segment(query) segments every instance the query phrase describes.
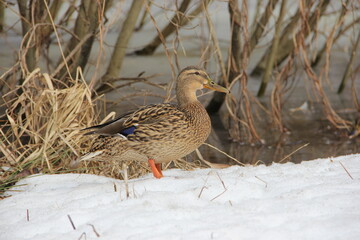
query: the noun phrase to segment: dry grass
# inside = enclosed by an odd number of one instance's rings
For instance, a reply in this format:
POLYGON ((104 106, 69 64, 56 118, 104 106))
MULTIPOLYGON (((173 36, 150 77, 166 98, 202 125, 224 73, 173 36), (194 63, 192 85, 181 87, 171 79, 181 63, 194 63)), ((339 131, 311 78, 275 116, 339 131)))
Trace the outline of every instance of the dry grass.
POLYGON ((25 77, 24 82, 10 94, 18 94, 18 98, 14 98, 13 102, 4 102, 7 106, 5 119, 1 132, 1 151, 3 155, 0 159, 0 164, 4 167, 1 171, 1 182, 6 185, 11 182, 30 174, 39 172, 48 173, 66 172, 70 170, 67 167, 69 162, 73 159, 79 156, 83 148, 87 146, 88 142, 84 140, 82 134, 79 134, 80 129, 90 125, 97 118, 94 109, 94 102, 91 97, 91 93, 84 81, 80 76, 80 70, 77 79, 71 81, 71 85, 61 89, 54 87, 57 85, 55 80, 45 73, 41 73, 39 69, 36 69, 25 77))

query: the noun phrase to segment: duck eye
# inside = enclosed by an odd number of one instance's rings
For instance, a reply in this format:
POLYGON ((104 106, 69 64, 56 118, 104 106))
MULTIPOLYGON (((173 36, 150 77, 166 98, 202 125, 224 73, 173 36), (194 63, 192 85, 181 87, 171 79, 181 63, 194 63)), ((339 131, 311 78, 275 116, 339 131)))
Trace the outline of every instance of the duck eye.
POLYGON ((200 73, 198 72, 193 73, 196 75, 200 75, 200 73))

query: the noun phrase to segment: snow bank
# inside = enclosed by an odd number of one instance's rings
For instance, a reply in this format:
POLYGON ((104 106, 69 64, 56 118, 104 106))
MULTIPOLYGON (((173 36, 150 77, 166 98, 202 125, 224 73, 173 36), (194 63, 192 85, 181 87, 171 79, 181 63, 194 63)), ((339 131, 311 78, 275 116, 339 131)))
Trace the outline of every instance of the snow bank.
POLYGON ((341 157, 308 161, 301 164, 275 164, 271 166, 241 167, 235 166, 225 169, 204 169, 193 171, 172 170, 164 171, 165 177, 159 180, 155 179, 150 175, 129 181, 129 197, 126 197, 125 183, 115 179, 83 174, 40 175, 24 179, 10 192, 12 196, 0 201, 0 240, 27 239, 112 239, 278 239, 360 239, 360 154, 341 157), (71 225, 71 219, 76 229, 71 225))

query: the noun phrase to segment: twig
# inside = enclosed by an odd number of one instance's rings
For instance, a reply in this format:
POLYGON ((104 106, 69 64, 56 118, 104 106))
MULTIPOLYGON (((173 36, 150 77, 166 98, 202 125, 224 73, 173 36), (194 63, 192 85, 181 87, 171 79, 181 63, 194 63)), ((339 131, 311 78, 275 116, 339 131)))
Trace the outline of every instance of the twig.
POLYGON ((128 179, 128 168, 127 164, 123 163, 122 168, 123 166, 123 174, 125 185, 126 194, 126 198, 129 198, 130 194, 129 195, 128 179))
POLYGON ((56 28, 52 17, 49 9, 48 6, 47 2, 44 0, 44 3, 46 7, 47 11, 49 15, 49 18, 53 27, 54 31, 56 37, 60 52, 62 57, 65 62, 66 69, 68 73, 70 78, 72 79, 71 73, 68 65, 66 61, 66 59, 62 48, 60 39, 56 28))
POLYGON ((214 26, 207 8, 207 5, 204 4, 204 12, 210 35, 214 46, 216 57, 217 60, 221 71, 221 75, 226 86, 227 84, 227 80, 228 78, 225 65, 224 64, 223 57, 220 49, 219 42, 217 38, 216 31, 214 30, 214 26))
MULTIPOLYGON (((139 26, 138 26, 133 30, 136 32, 140 31, 145 24, 147 24, 144 22, 146 22, 145 20, 147 16, 148 12, 146 9, 145 9, 142 16, 140 21, 139 26)), ((149 1, 147 1, 150 8, 151 5, 152 3, 153 2, 148 0, 149 1)))
POLYGON ((293 59, 291 56, 278 74, 276 74, 274 87, 271 93, 271 98, 270 96, 271 104, 271 111, 272 109, 271 115, 273 119, 273 121, 275 125, 279 130, 282 133, 286 132, 286 129, 283 123, 282 115, 283 101, 283 96, 286 90, 285 88, 288 77, 291 70, 293 66, 293 59))
POLYGON ((227 190, 227 189, 223 181, 217 171, 216 173, 219 179, 222 184, 224 189, 227 190))
POLYGON ((225 190, 210 200, 211 201, 212 201, 224 194, 227 190, 226 188, 225 190))
POLYGON ((133 198, 137 198, 137 197, 134 185, 132 185, 132 188, 133 198))
POLYGON ((345 167, 342 163, 343 162, 339 161, 340 164, 346 172, 351 179, 354 180, 354 179, 345 167))
MULTIPOLYGON (((314 30, 308 27, 309 24, 312 28, 316 25, 319 18, 315 13, 310 17, 310 21, 306 16, 307 12, 305 10, 305 2, 301 2, 300 7, 302 19, 302 30, 297 33, 295 37, 296 51, 300 54, 303 61, 305 71, 307 75, 313 83, 314 89, 319 97, 323 106, 324 112, 327 119, 337 128, 348 128, 350 123, 337 114, 335 110, 334 110, 324 89, 323 86, 322 74, 318 75, 315 70, 311 67, 310 58, 307 49, 306 39, 310 32, 309 30, 314 30)), ((328 72, 330 60, 329 54, 330 50, 331 42, 326 44, 328 45, 327 56, 323 70, 328 72)), ((320 4, 320 14, 322 14, 325 10, 330 1, 325 1, 320 4)), ((306 10, 309 11, 309 9, 306 10)))
POLYGON ((73 230, 76 230, 76 228, 69 214, 67 215, 70 222, 73 228, 73 230))
MULTIPOLYGON (((277 4, 278 0, 271 0, 273 1, 268 1, 267 5, 264 10, 262 14, 261 18, 257 18, 255 15, 254 22, 252 25, 254 28, 254 30, 251 35, 249 49, 250 53, 252 52, 255 47, 258 43, 263 34, 263 33, 266 29, 266 25, 270 22, 269 20, 272 15, 273 17, 273 11, 277 4)), ((261 7, 257 6, 256 15, 260 14, 259 13, 259 8, 261 7)), ((259 5, 260 1, 256 1, 258 2, 257 4, 259 5)))
MULTIPOLYGON (((17 162, 16 157, 9 148, 8 146, 7 148, 4 142, 5 141, 9 142, 8 141, 4 132, 0 128, 0 133, 3 140, 1 140, 0 149, 0 153, 1 151, 3 155, 4 153, 5 158, 7 159, 10 164, 16 164, 17 162)), ((7 144, 10 145, 10 143, 7 144)))
POLYGON ((216 173, 224 189, 225 190, 210 200, 211 201, 212 201, 219 197, 227 191, 227 189, 224 183, 224 181, 223 181, 217 171, 216 173))
POLYGON ((246 165, 235 158, 231 156, 225 152, 212 145, 207 143, 203 143, 203 144, 208 146, 218 151, 223 154, 229 158, 233 160, 242 166, 244 166, 246 165))
POLYGON ((206 186, 207 180, 208 182, 209 175, 208 175, 204 183, 203 187, 202 187, 198 196, 198 198, 200 198, 202 194, 203 190, 207 188, 206 186))
POLYGON ((309 145, 311 143, 307 143, 303 145, 298 148, 289 154, 287 155, 278 162, 281 163, 286 159, 292 155, 296 152, 309 145))
POLYGON ((29 218, 29 209, 26 210, 27 218, 28 223, 30 219, 29 218))
POLYGON ((61 70, 64 66, 66 67, 69 72, 70 70, 68 65, 68 61, 72 58, 73 58, 76 53, 78 53, 79 50, 92 35, 90 32, 89 34, 85 35, 82 40, 78 42, 78 43, 66 57, 64 56, 63 55, 63 60, 52 73, 51 76, 51 77, 55 77, 61 70))
POLYGON ((356 55, 357 49, 359 45, 360 41, 360 31, 359 31, 356 42, 355 43, 351 52, 350 59, 346 67, 346 69, 343 76, 342 80, 337 92, 339 94, 344 90, 347 79, 353 74, 353 65, 355 58, 356 60, 356 55))
POLYGON ((267 182, 266 182, 257 176, 254 177, 256 178, 264 183, 265 183, 265 189, 267 186, 267 182))
POLYGON ((156 29, 160 40, 164 48, 165 54, 167 58, 171 69, 172 77, 171 81, 168 84, 166 94, 166 100, 165 102, 169 100, 171 96, 171 91, 173 88, 175 81, 176 78, 175 67, 171 59, 171 54, 166 44, 166 42, 165 38, 159 28, 153 15, 151 14, 149 4, 148 6, 148 2, 146 5, 146 11, 148 11, 150 18, 154 25, 156 29))
POLYGON ((79 240, 81 240, 83 237, 83 235, 85 240, 88 238, 86 238, 86 234, 87 233, 83 232, 78 239, 79 240))
POLYGON ((200 151, 198 150, 200 149, 196 149, 195 151, 199 159, 203 162, 210 167, 212 167, 211 163, 205 160, 202 155, 200 151))
POLYGON ((87 225, 91 226, 94 232, 97 237, 100 237, 100 235, 96 230, 93 224, 89 224, 87 225))

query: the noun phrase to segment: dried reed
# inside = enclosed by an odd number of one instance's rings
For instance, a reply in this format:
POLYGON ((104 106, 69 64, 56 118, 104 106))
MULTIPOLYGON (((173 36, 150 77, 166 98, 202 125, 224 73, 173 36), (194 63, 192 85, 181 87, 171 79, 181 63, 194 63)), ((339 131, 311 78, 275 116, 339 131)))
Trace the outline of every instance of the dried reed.
POLYGON ((82 78, 79 69, 77 79, 72 81, 70 86, 60 89, 56 88, 56 80, 51 78, 48 74, 42 72, 37 68, 26 76, 24 82, 18 88, 13 90, 14 94, 21 92, 15 101, 5 103, 8 107, 6 111, 6 122, 3 124, 1 134, 1 151, 3 155, 0 159, 1 166, 9 167, 1 173, 1 182, 5 184, 32 173, 36 168, 35 172, 54 173, 61 171, 68 171, 68 164, 70 160, 78 156, 83 148, 87 145, 79 131, 82 128, 87 126, 96 119, 94 108, 94 101, 92 100, 90 91, 82 78))

